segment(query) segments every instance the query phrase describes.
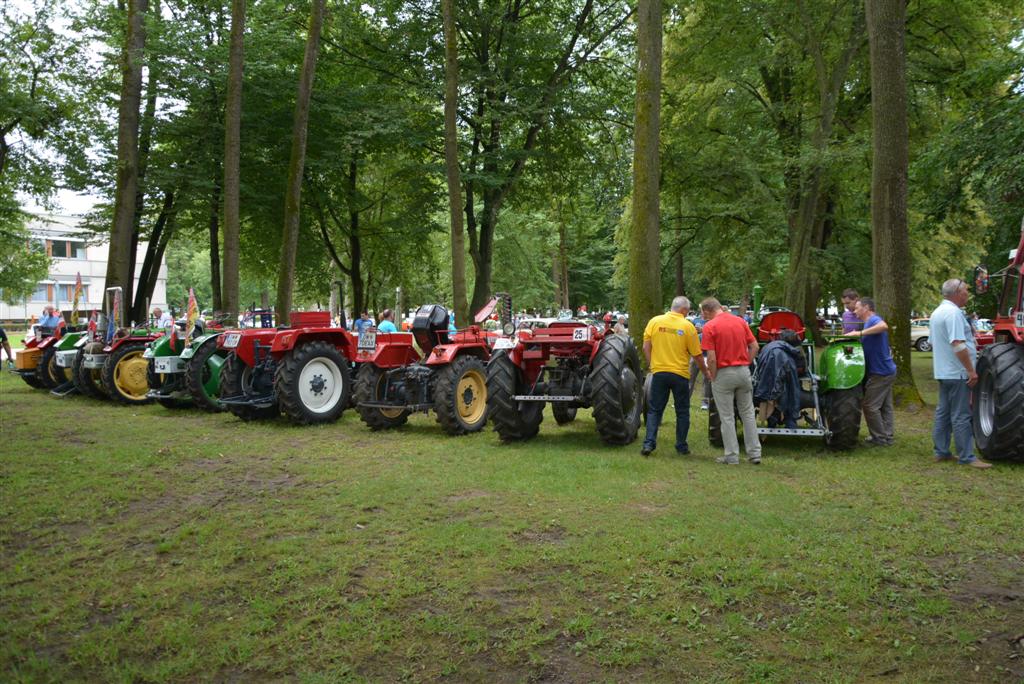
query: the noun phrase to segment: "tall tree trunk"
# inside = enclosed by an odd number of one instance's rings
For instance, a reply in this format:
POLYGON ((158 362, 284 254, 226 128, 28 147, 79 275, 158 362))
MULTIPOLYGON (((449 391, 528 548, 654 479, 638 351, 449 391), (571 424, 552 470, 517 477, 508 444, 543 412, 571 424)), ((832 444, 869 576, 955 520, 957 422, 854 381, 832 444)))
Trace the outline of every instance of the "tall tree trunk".
POLYGON ((559 199, 556 206, 556 210, 558 214, 558 230, 559 234, 558 257, 558 272, 556 281, 559 287, 558 298, 560 307, 566 309, 570 308, 570 300, 568 266, 568 249, 567 228, 563 212, 563 204, 561 199, 559 199))
POLYGON ((222 304, 221 270, 219 237, 220 227, 219 217, 221 196, 220 180, 219 176, 215 181, 210 198, 208 230, 209 231, 210 269, 210 278, 212 294, 212 306, 215 311, 223 311, 222 304))
POLYGON ((641 347, 644 327, 650 318, 659 313, 662 305, 660 255, 659 152, 662 32, 661 0, 639 0, 636 19, 637 25, 638 65, 634 138, 632 220, 629 242, 629 309, 631 321, 630 331, 635 343, 641 347))
POLYGON ((231 26, 229 56, 229 70, 226 91, 225 118, 224 179, 224 206, 223 285, 222 306, 231 321, 239 312, 239 251, 240 227, 240 133, 244 60, 244 36, 246 0, 231 0, 231 26))
POLYGON ((676 235, 677 246, 673 260, 674 264, 675 296, 685 296, 685 280, 684 265, 683 242, 682 233, 683 229, 682 208, 682 195, 677 193, 676 196, 676 235))
POLYGON ((900 404, 923 404, 911 372, 910 320, 911 314, 910 286, 911 260, 907 219, 908 155, 909 140, 906 83, 905 20, 906 6, 904 0, 866 0, 871 69, 872 145, 873 150, 871 200, 874 293, 882 316, 890 326, 890 338, 898 370, 893 398, 900 404))
POLYGON ((349 237, 350 268, 353 297, 353 301, 364 309, 369 305, 365 300, 365 287, 362 272, 362 253, 360 233, 359 213, 357 204, 358 164, 356 159, 352 159, 349 164, 348 185, 349 223, 348 231, 349 237))
POLYGON ((121 60, 122 82, 118 116, 117 169, 115 204, 106 275, 106 287, 120 286, 122 290, 122 322, 128 318, 133 289, 132 256, 132 238, 138 181, 139 143, 139 112, 141 99, 145 38, 145 17, 148 7, 148 0, 129 0, 128 9, 126 38, 121 60))
POLYGON ((457 132, 458 78, 457 44, 458 36, 456 28, 454 0, 441 0, 445 49, 445 100, 444 107, 445 129, 445 158, 449 200, 452 271, 453 307, 456 321, 463 325, 470 323, 470 314, 467 293, 464 228, 463 221, 457 132))
MULTIPOLYGON (((140 127, 138 174, 132 232, 133 238, 133 245, 130 255, 130 269, 134 276, 136 268, 137 248, 140 233, 141 219, 144 212, 145 196, 143 185, 145 181, 148 165, 148 159, 152 141, 158 90, 158 76, 154 59, 150 63, 146 92, 146 104, 140 127)), ((147 306, 152 296, 152 290, 147 290, 144 286, 145 281, 140 271, 137 290, 130 318, 139 321, 147 320, 147 306)), ((143 261, 149 258, 154 247, 152 237, 147 244, 147 251, 143 261)), ((160 5, 158 0, 154 4, 153 16, 159 22, 160 5)))
MULTIPOLYGON (((174 223, 173 218, 175 190, 167 190, 164 194, 163 205, 151 231, 143 261, 140 269, 136 297, 136 303, 133 315, 136 320, 144 320, 146 303, 151 300, 153 294, 166 245, 172 234, 174 223)), ((171 296, 168 292, 168 302, 171 296)))
POLYGON ((277 321, 282 324, 288 323, 292 302, 297 247, 300 223, 301 195, 306 149, 310 103, 325 9, 326 0, 313 0, 303 64, 299 82, 294 116, 292 142, 285 201, 285 211, 276 301, 277 321))

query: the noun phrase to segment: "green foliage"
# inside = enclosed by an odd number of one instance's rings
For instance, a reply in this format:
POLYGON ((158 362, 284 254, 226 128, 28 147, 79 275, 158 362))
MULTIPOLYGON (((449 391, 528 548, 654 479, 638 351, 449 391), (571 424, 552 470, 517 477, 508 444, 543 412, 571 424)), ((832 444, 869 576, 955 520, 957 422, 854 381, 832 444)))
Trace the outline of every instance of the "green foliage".
POLYGON ((26 216, 18 208, 12 196, 0 184, 0 296, 8 303, 20 303, 35 291, 38 282, 47 276, 50 260, 40 245, 30 239, 30 235, 26 227, 26 216))

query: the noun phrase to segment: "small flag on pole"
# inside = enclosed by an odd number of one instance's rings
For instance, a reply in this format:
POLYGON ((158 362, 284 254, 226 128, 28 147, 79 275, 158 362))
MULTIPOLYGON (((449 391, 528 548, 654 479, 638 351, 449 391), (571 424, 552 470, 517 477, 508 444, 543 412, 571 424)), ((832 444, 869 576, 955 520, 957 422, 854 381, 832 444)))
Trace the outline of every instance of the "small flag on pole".
POLYGON ((72 301, 71 321, 72 325, 77 325, 78 321, 79 305, 83 289, 83 285, 80 272, 78 272, 76 278, 72 301))
POLYGON ((94 308, 89 318, 87 328, 88 334, 88 338, 93 340, 96 336, 97 330, 97 312, 94 308))
POLYGON ((186 347, 189 342, 194 332, 199 313, 197 301, 195 296, 194 289, 190 287, 188 300, 186 310, 186 334, 185 341, 186 347))

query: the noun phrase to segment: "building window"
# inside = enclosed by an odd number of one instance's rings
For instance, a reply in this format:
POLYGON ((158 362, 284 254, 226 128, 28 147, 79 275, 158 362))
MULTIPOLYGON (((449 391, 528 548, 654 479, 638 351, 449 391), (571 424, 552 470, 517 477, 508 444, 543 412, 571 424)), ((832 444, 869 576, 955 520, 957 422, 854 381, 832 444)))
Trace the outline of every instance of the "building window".
POLYGON ((51 256, 55 258, 61 258, 86 259, 86 246, 84 242, 80 241, 59 240, 55 240, 50 242, 51 252, 51 256))
POLYGON ((49 285, 45 283, 39 283, 30 298, 30 302, 50 302, 49 291, 49 285))
MULTIPOLYGON (((59 287, 59 301, 69 303, 73 302, 74 292, 75 287, 74 284, 61 284, 59 287)), ((79 303, 88 301, 88 285, 83 283, 82 292, 79 303)))

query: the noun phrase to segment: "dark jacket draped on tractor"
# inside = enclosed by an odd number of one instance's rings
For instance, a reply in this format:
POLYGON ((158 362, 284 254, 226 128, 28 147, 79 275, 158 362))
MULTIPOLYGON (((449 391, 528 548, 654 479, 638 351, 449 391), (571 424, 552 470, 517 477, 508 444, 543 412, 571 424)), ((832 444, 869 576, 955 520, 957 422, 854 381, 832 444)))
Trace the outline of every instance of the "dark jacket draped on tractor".
POLYGON ((780 340, 775 340, 766 345, 757 356, 757 363, 753 381, 753 394, 755 403, 773 400, 788 422, 797 418, 800 412, 800 391, 799 374, 805 366, 804 356, 800 349, 780 340))

